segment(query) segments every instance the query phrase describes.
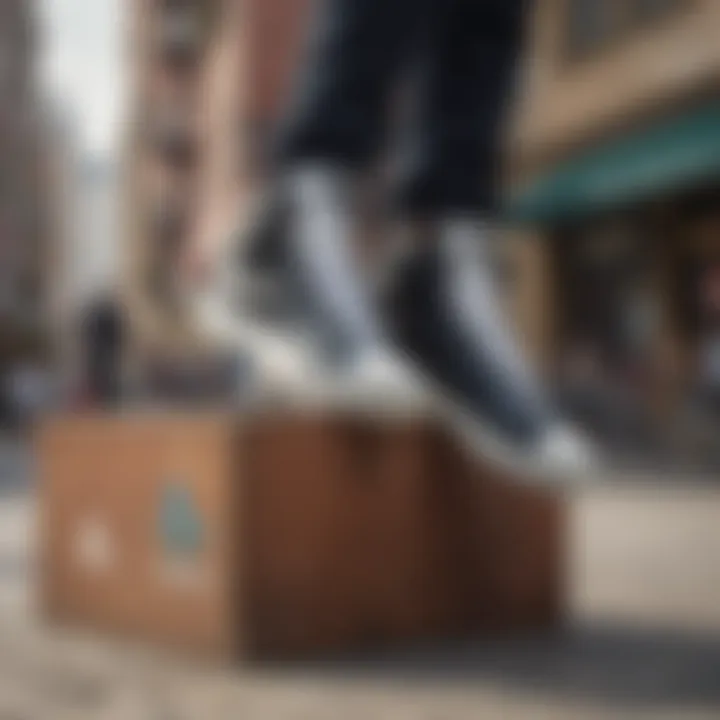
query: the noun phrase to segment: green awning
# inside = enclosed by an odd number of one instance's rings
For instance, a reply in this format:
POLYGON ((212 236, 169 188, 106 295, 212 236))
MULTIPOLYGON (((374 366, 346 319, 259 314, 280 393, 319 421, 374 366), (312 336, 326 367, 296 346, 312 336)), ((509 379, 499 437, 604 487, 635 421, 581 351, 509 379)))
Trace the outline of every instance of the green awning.
POLYGON ((576 157, 515 192, 509 199, 507 213, 512 220, 549 223, 567 221, 691 187, 720 177, 720 101, 688 115, 658 124, 576 157))

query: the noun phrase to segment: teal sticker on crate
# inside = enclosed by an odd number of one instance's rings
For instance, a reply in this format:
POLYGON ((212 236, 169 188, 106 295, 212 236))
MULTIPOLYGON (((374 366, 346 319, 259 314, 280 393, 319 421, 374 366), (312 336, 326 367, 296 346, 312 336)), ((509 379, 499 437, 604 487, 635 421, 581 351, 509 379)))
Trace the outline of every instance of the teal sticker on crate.
POLYGON ((179 483, 170 483, 164 488, 160 501, 159 524, 160 537, 165 552, 173 556, 195 556, 201 552, 203 544, 203 528, 202 517, 193 494, 188 487, 179 483))

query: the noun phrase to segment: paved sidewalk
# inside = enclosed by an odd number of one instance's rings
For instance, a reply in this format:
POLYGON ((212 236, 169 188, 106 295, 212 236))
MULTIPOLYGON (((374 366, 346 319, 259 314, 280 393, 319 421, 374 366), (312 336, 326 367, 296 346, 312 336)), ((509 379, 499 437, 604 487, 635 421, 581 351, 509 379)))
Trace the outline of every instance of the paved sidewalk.
POLYGON ((720 717, 720 526, 720 489, 643 488, 597 490, 579 497, 574 504, 573 623, 563 636, 527 638, 506 643, 474 643, 290 666, 226 669, 197 665, 140 648, 43 627, 33 607, 34 586, 32 569, 34 509, 29 494, 15 492, 0 496, 0 720, 91 719, 146 720, 261 720, 366 720, 521 719, 536 720, 639 718, 677 720, 720 717))

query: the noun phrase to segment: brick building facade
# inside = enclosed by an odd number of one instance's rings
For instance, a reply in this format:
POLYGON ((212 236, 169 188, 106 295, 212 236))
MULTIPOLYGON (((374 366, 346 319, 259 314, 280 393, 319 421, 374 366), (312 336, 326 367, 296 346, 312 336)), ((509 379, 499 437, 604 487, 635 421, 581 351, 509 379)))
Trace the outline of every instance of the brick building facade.
POLYGON ((33 356, 40 352, 47 335, 44 327, 47 307, 46 258, 48 238, 51 231, 51 201, 45 165, 47 149, 42 101, 36 82, 37 34, 34 3, 22 0, 7 0, 0 4, 0 362, 3 368, 29 355, 33 356))

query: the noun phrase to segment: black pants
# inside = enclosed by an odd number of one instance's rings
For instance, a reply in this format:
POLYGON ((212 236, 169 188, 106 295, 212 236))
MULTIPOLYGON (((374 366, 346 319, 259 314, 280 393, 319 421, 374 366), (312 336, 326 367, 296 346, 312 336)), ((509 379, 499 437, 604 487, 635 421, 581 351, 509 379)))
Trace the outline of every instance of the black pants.
POLYGON ((280 162, 289 163, 305 160, 330 161, 352 167, 367 166, 384 146, 389 111, 404 78, 417 80, 411 129, 401 134, 408 151, 403 156, 400 196, 404 208, 414 214, 457 212, 491 212, 495 206, 502 126, 523 34, 526 0, 323 0, 325 5, 320 14, 299 90, 281 135, 280 162))

